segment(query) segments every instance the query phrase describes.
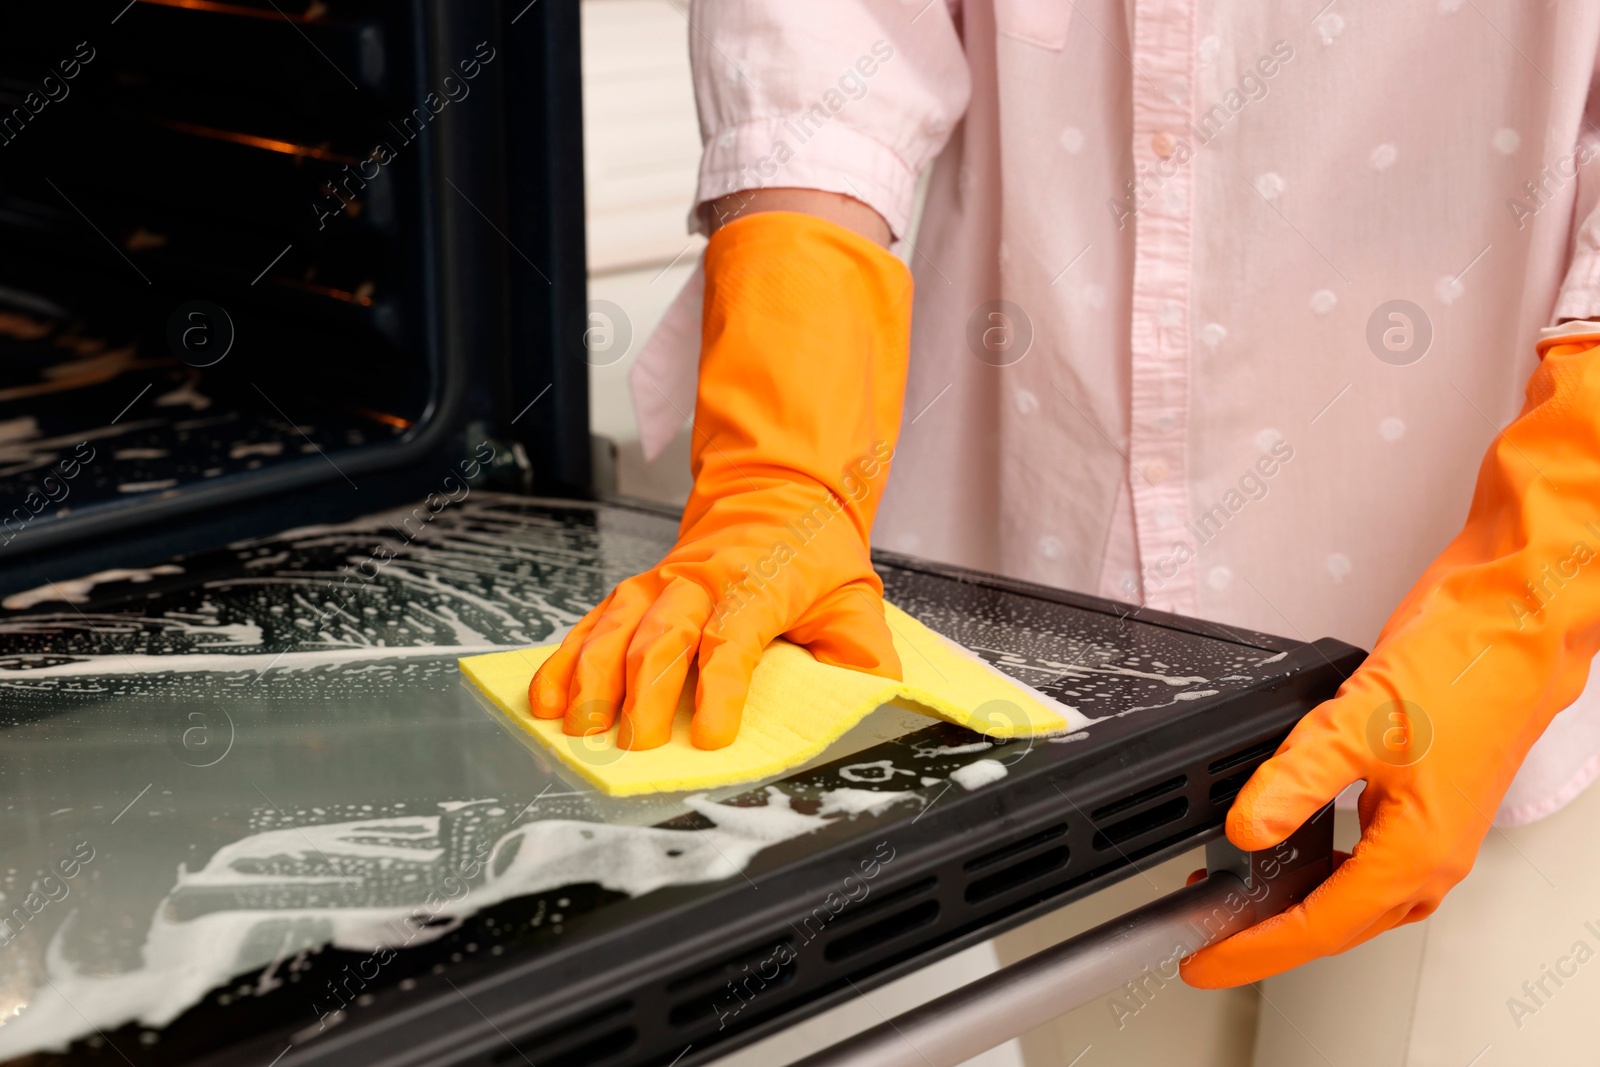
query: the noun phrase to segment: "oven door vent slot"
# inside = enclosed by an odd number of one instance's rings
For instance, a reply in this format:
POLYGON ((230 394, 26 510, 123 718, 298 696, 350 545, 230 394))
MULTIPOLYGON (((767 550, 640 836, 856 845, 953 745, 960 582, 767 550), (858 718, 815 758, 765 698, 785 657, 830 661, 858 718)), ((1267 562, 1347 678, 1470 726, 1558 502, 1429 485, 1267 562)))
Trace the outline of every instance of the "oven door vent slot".
POLYGON ((1098 823, 1102 820, 1133 809, 1151 799, 1182 788, 1187 782, 1187 776, 1182 774, 1099 807, 1090 813, 1091 822, 1098 823))
POLYGON ((560 1027, 523 1037, 491 1056, 490 1062, 496 1064, 533 1060, 543 1067, 587 1067, 592 1064, 598 1067, 610 1057, 634 1046, 638 1037, 636 1029, 627 1020, 635 1007, 630 1000, 614 1004, 560 1027))
POLYGON ((497 1064, 506 1063, 536 1062, 542 1067, 602 1067, 611 1058, 632 1048, 637 1043, 638 1033, 632 1026, 626 1026, 599 1036, 583 1045, 552 1056, 545 1051, 546 1047, 543 1043, 524 1052, 522 1048, 514 1046, 496 1055, 492 1062, 497 1064))
POLYGON ((1219 779, 1210 786, 1209 793, 1210 802, 1214 805, 1222 805, 1230 803, 1238 794, 1254 772, 1254 768, 1249 768, 1244 771, 1223 779, 1219 779))
MULTIPOLYGON (((855 925, 895 908, 913 898, 922 896, 935 888, 937 884, 937 877, 929 876, 905 886, 876 895, 870 893, 858 901, 852 901, 843 891, 835 889, 835 893, 846 898, 847 904, 825 924, 827 929, 836 929, 849 925, 855 925)), ((812 924, 807 920, 822 919, 818 909, 813 909, 811 914, 800 920, 802 929, 812 936, 812 924)), ((825 907, 820 910, 824 913, 828 912, 825 907)))
POLYGON ((673 1005, 668 1011, 668 1021, 671 1026, 679 1028, 695 1026, 715 1015, 736 1014, 768 993, 788 985, 797 977, 798 967, 792 952, 784 954, 789 944, 785 941, 774 947, 773 954, 751 962, 732 973, 720 984, 703 988, 697 993, 673 1005))
POLYGON ((1064 836, 1068 830, 1067 823, 1058 823, 1034 834, 963 862, 963 872, 973 873, 1013 858, 1048 842, 1064 836))
POLYGON ((1209 774, 1215 775, 1243 764, 1263 759, 1275 752, 1281 742, 1281 738, 1259 743, 1219 758, 1208 765, 1207 770, 1209 774))
POLYGON ((720 960, 696 971, 671 980, 663 987, 668 994, 675 994, 688 990, 697 990, 720 987, 728 980, 741 975, 746 967, 753 967, 768 959, 787 954, 792 957, 795 953, 791 938, 781 938, 774 942, 732 953, 720 960))
POLYGON ((863 954, 900 938, 916 930, 934 923, 940 914, 940 906, 938 900, 925 900, 847 934, 835 938, 825 947, 823 955, 827 961, 834 962, 863 954))
POLYGON ((965 890, 964 898, 970 904, 976 904, 1000 895, 1064 868, 1070 857, 1068 846, 1062 845, 1016 863, 970 883, 965 890))
POLYGON ((680 997, 668 1010, 668 1023, 675 1027, 693 1026, 722 1011, 738 1010, 764 992, 790 984, 797 975, 797 953, 793 938, 780 938, 775 941, 736 952, 711 965, 670 981, 663 987, 669 996, 680 997))
POLYGON ((1184 797, 1178 797, 1096 832, 1092 842, 1094 848, 1101 851, 1111 848, 1148 833, 1162 826, 1182 819, 1188 813, 1189 801, 1184 797))

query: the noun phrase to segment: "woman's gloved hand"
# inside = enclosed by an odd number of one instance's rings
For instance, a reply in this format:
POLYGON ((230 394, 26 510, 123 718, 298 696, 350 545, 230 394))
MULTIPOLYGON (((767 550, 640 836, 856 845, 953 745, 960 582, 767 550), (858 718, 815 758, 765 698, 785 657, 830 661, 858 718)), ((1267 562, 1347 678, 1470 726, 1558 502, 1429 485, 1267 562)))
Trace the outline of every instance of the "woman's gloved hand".
POLYGON ((1307 715, 1243 788, 1227 818, 1227 836, 1243 850, 1272 848, 1349 784, 1366 780, 1358 807, 1363 836, 1350 857, 1301 904, 1190 957, 1181 970, 1188 984, 1209 989, 1245 984, 1357 945, 1396 925, 1426 918, 1469 869, 1514 774, 1551 719, 1581 693, 1600 642, 1600 335, 1546 341, 1521 414, 1495 441, 1484 461, 1465 528, 1425 573, 1387 623, 1371 656, 1332 698, 1307 715))
POLYGON ((655 568, 625 581, 578 623, 530 683, 530 705, 540 718, 565 717, 564 730, 572 736, 607 730, 621 713, 619 744, 640 750, 665 744, 689 667, 699 665, 692 743, 704 749, 727 746, 737 734, 751 675, 764 647, 779 635, 804 646, 823 661, 898 680, 901 669, 883 613, 881 582, 870 563, 869 535, 898 433, 907 371, 912 280, 904 264, 879 245, 833 223, 799 212, 765 211, 730 222, 714 234, 707 249, 702 347, 692 445, 694 483, 675 546, 655 568))

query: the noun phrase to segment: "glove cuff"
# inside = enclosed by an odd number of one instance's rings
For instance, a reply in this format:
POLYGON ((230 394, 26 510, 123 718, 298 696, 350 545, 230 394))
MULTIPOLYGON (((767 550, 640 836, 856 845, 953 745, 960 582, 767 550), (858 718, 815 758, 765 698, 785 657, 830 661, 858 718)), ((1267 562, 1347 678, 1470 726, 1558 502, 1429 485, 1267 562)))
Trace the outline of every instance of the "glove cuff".
POLYGON ((868 539, 900 427, 908 363, 912 280, 904 263, 877 244, 841 226, 807 214, 775 211, 752 214, 722 227, 711 239, 705 258, 706 284, 692 458, 695 486, 683 519, 685 532, 728 496, 801 482, 815 484, 819 503, 830 493, 843 503, 863 543, 868 539))

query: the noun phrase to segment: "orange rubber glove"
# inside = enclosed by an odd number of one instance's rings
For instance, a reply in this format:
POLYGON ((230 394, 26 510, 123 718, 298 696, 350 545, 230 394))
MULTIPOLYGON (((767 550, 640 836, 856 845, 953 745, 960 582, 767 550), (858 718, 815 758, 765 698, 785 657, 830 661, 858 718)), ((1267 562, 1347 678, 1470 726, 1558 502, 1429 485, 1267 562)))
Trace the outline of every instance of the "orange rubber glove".
POLYGON ((1363 837, 1326 883, 1293 908, 1194 955, 1181 968, 1186 982, 1205 989, 1241 985, 1355 946, 1394 926, 1426 918, 1469 869, 1514 774, 1551 719, 1582 692, 1600 641, 1600 335, 1546 341, 1521 414, 1494 442, 1482 464, 1465 528, 1423 574, 1385 626, 1371 655, 1331 699, 1310 712, 1242 789, 1227 818, 1228 839, 1245 851, 1271 848, 1350 783, 1365 779, 1358 809, 1363 837))
POLYGON ((870 562, 869 536, 899 429, 908 363, 912 280, 904 264, 881 246, 836 224, 805 214, 769 210, 731 222, 713 234, 706 252, 703 330, 692 451, 693 489, 681 520, 678 543, 654 569, 625 581, 578 623, 530 683, 530 705, 540 718, 565 717, 565 733, 579 735, 610 729, 621 709, 620 746, 641 750, 665 744, 690 664, 699 662, 692 740, 701 749, 727 746, 737 734, 752 672, 765 646, 780 635, 806 647, 821 661, 899 680, 901 667, 883 614, 882 585, 870 562))

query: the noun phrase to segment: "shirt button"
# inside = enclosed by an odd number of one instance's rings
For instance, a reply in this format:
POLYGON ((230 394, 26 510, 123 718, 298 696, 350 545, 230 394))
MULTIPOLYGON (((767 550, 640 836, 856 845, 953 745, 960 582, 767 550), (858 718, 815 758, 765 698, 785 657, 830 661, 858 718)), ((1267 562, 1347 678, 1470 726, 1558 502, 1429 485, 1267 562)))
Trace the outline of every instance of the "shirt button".
POLYGON ((1176 422, 1173 416, 1164 414, 1156 418, 1152 424, 1152 428, 1159 434, 1168 434, 1175 428, 1176 422))
POLYGON ((1146 465, 1143 472, 1146 479, 1153 485, 1159 485, 1165 481, 1169 473, 1169 468, 1165 461, 1157 459, 1146 465))
POLYGON ((1151 146, 1156 155, 1162 159, 1168 159, 1173 155, 1175 148, 1174 138, 1168 132, 1162 131, 1157 133, 1152 137, 1151 146))

